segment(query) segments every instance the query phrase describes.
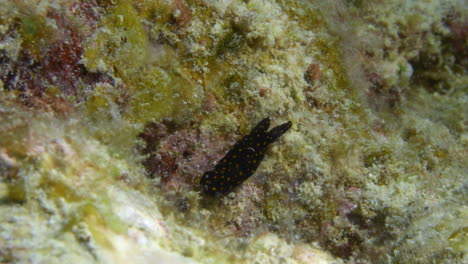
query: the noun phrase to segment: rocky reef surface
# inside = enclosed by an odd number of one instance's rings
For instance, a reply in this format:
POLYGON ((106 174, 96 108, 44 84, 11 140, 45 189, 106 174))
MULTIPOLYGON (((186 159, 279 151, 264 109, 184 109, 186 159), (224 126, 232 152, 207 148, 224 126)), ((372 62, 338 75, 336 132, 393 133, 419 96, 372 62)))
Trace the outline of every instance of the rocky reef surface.
POLYGON ((468 210, 467 206, 468 146, 468 14, 463 0, 393 1, 209 0, 139 0, 5 0, 0 5, 0 263, 466 263, 468 259, 468 210), (272 146, 255 174, 231 194, 212 198, 203 196, 198 181, 229 149, 259 121, 270 116, 273 127, 291 121, 293 126, 272 146))

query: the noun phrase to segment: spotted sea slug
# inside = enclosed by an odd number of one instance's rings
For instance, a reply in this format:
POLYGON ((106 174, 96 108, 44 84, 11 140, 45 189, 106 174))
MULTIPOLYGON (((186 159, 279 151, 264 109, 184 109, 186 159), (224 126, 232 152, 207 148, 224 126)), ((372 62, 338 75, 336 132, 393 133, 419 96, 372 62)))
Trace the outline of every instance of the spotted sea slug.
POLYGON ((213 170, 205 172, 201 178, 200 183, 203 193, 209 196, 220 196, 228 193, 248 179, 255 172, 265 155, 268 145, 275 141, 291 127, 292 123, 288 122, 275 127, 269 131, 270 118, 265 118, 254 127, 250 133, 235 143, 231 150, 218 162, 213 170))

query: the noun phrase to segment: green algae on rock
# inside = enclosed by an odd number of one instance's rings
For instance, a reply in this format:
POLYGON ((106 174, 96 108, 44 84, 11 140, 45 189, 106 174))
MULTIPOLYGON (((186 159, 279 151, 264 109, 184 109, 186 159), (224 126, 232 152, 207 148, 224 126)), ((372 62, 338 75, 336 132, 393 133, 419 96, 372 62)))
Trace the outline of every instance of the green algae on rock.
POLYGON ((74 263, 151 263, 157 258, 179 263, 427 263, 466 263, 466 170, 467 129, 466 56, 466 21, 462 1, 301 1, 297 0, 169 1, 96 1, 60 0, 20 2, 11 0, 0 3, 0 216, 0 262, 59 262, 66 259, 74 263), (256 175, 240 189, 217 200, 212 209, 202 207, 199 193, 193 190, 201 176, 234 145, 232 139, 248 133, 252 121, 268 116, 301 124, 284 135, 284 144, 272 144, 269 159, 264 160, 256 175))

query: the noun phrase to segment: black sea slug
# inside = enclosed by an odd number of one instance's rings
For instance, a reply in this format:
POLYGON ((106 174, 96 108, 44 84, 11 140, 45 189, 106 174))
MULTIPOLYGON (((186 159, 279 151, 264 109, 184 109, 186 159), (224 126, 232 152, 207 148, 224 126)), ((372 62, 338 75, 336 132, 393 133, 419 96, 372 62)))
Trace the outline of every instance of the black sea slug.
POLYGON ((250 133, 239 140, 225 156, 218 162, 213 170, 205 172, 201 178, 200 183, 203 193, 209 196, 217 196, 226 194, 230 192, 251 176, 255 172, 265 155, 268 145, 275 141, 291 127, 292 123, 287 122, 268 131, 270 120, 269 118, 265 118, 254 127, 250 133))

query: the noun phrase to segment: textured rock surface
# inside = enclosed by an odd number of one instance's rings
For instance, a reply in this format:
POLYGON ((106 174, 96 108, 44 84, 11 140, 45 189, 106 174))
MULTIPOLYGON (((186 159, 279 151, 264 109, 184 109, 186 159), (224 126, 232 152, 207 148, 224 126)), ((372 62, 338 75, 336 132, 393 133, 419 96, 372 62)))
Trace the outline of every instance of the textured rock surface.
POLYGON ((462 1, 266 1, 130 1, 77 1, 73 0, 9 1, 0 4, 0 263, 247 263, 466 263, 467 241, 468 93, 467 15, 462 1), (198 183, 201 175, 215 164, 248 129, 266 117, 272 117, 273 127, 291 120, 292 128, 270 147, 256 174, 231 194, 217 199, 202 197, 198 183))

